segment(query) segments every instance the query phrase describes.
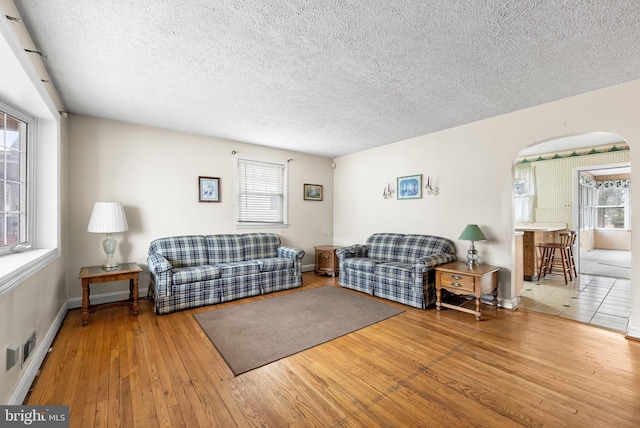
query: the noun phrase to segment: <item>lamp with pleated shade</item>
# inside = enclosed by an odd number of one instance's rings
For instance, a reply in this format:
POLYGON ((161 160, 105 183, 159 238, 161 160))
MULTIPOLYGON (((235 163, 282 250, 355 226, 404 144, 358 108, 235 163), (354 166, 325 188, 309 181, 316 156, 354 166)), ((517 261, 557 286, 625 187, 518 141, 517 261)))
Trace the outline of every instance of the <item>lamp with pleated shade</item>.
POLYGON ((112 233, 124 232, 128 230, 128 226, 125 214, 124 209, 121 203, 113 202, 95 202, 88 226, 88 232, 93 233, 106 233, 107 237, 103 242, 103 248, 106 254, 107 258, 106 262, 101 267, 111 270, 117 268, 118 264, 113 258, 117 245, 117 241, 111 237, 112 233))

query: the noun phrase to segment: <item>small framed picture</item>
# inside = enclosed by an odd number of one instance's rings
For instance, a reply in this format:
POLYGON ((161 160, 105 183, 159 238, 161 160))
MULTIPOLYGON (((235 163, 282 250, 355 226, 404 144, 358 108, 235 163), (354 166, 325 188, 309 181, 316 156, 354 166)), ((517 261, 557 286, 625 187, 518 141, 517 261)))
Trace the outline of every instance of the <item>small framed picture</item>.
POLYGON ((220 190, 219 186, 220 180, 218 177, 209 177, 199 176, 199 202, 220 202, 220 190))
POLYGON ((323 186, 314 184, 304 184, 304 200, 321 201, 323 200, 323 186))
POLYGON ((417 175, 407 176, 397 178, 397 200, 408 199, 418 199, 422 198, 422 173, 417 175))

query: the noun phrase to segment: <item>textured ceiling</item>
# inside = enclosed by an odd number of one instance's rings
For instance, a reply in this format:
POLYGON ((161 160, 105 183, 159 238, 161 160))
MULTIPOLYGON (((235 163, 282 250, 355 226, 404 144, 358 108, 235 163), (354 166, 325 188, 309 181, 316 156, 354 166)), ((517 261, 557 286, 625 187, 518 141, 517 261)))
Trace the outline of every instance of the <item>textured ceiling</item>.
POLYGON ((640 2, 604 0, 486 0, 466 1, 444 0, 354 0, 340 1, 294 0, 269 2, 262 0, 108 0, 14 0, 39 50, 47 55, 45 63, 67 111, 334 157, 448 128, 640 78, 640 2))

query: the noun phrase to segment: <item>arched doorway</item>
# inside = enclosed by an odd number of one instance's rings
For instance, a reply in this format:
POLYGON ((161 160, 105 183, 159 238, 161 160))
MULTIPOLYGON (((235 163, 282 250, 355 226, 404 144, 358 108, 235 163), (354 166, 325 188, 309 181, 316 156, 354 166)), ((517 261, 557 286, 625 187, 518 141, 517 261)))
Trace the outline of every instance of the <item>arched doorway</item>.
POLYGON ((630 245, 628 249, 628 268, 607 269, 608 261, 596 265, 603 269, 584 273, 565 284, 563 275, 548 275, 541 279, 537 276, 538 260, 532 239, 552 239, 555 232, 566 229, 574 230, 581 239, 574 249, 580 270, 580 254, 588 254, 580 249, 588 246, 595 250, 599 244, 594 245, 595 235, 630 234, 629 220, 630 214, 629 191, 607 191, 619 196, 616 206, 602 206, 598 202, 598 189, 603 180, 622 182, 629 187, 630 164, 629 147, 621 137, 615 134, 600 132, 573 136, 565 136, 535 144, 520 152, 515 162, 514 177, 517 186, 530 179, 534 185, 527 191, 519 189, 519 195, 515 196, 515 230, 524 231, 525 239, 524 257, 525 267, 522 290, 518 299, 519 307, 560 316, 619 331, 625 332, 631 308, 630 257, 630 245), (625 276, 619 272, 629 272, 625 276))

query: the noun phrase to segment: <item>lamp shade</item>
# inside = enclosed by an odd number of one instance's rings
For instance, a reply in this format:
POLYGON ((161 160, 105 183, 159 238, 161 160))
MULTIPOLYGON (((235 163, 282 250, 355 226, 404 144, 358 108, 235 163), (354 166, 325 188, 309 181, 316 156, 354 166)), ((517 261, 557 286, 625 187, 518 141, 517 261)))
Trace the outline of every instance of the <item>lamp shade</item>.
POLYGON ((88 226, 88 232, 95 233, 111 233, 124 232, 128 230, 128 226, 125 214, 124 209, 121 203, 113 202, 96 202, 94 205, 90 220, 88 226))
POLYGON ((483 241, 487 239, 479 227, 475 224, 468 224, 465 228, 459 237, 460 240, 477 241, 483 241))

